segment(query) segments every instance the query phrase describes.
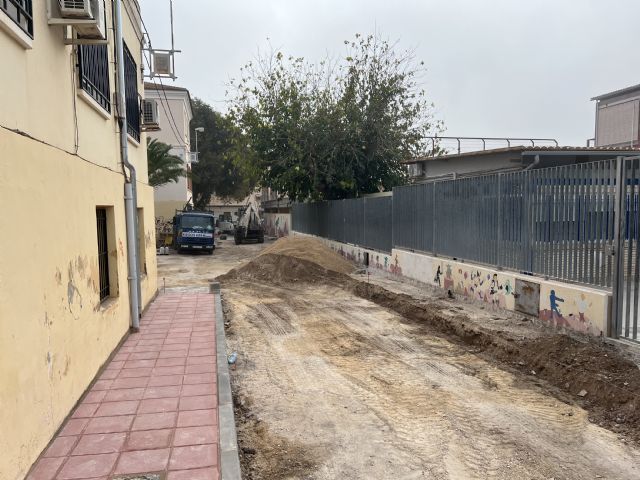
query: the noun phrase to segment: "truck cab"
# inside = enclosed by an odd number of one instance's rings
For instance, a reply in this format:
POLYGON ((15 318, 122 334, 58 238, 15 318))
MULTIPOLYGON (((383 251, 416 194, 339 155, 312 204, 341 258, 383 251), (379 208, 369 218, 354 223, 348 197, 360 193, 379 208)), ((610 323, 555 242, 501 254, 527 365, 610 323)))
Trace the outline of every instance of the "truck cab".
POLYGON ((178 211, 174 217, 173 221, 174 237, 174 249, 178 252, 189 251, 204 251, 211 254, 215 248, 215 218, 213 214, 208 212, 186 211, 178 211))

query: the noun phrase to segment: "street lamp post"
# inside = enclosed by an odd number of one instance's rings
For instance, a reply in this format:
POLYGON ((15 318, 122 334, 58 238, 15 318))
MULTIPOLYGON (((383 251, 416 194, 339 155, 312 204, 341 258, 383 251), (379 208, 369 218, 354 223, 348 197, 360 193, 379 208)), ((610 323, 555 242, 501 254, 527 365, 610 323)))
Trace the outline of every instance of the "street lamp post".
POLYGON ((196 146, 196 152, 195 150, 196 156, 196 161, 200 160, 199 159, 198 140, 198 135, 199 131, 201 133, 205 131, 204 127, 197 127, 195 128, 196 146))

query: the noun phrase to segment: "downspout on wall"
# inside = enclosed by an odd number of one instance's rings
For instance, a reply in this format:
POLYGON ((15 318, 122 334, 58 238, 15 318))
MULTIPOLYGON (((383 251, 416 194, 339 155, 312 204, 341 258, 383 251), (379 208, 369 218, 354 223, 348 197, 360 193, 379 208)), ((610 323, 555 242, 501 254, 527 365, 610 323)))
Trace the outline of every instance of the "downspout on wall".
POLYGON ((114 36, 116 51, 116 75, 118 120, 120 132, 120 150, 122 162, 129 172, 129 177, 125 182, 124 189, 128 271, 131 324, 131 329, 135 332, 139 331, 139 321, 141 308, 139 274, 138 270, 139 266, 137 243, 137 179, 135 167, 128 160, 128 143, 125 86, 124 51, 121 0, 113 0, 114 36))
POLYGON ((532 169, 533 167, 538 165, 540 162, 540 156, 537 154, 536 154, 533 162, 523 169, 523 171, 527 171, 532 169))

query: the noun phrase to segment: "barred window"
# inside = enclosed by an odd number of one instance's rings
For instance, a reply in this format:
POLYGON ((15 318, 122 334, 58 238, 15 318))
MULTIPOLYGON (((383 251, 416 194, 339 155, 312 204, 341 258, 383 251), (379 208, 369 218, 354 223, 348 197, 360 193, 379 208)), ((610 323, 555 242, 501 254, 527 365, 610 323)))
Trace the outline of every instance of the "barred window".
POLYGON ((104 208, 96 208, 97 231, 98 247, 99 286, 99 297, 101 302, 108 298, 110 294, 109 263, 108 244, 108 234, 107 230, 108 226, 107 219, 107 210, 104 208))
POLYGON ((109 70, 108 49, 107 45, 79 45, 77 50, 78 54, 78 66, 80 87, 98 103, 103 108, 110 113, 111 108, 109 70))
POLYGON ((32 38, 34 33, 33 26, 32 0, 0 0, 0 9, 4 12, 28 35, 32 38))
POLYGON ((125 80, 126 113, 127 117, 127 131, 129 135, 137 141, 140 141, 141 110, 138 92, 138 87, 137 66, 133 57, 125 43, 124 46, 124 58, 125 80))

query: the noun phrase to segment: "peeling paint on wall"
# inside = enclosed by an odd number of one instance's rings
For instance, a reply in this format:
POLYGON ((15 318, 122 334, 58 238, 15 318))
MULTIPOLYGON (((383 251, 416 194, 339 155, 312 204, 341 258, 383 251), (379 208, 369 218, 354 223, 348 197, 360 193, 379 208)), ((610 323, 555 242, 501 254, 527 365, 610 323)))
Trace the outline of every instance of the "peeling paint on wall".
POLYGON ((67 295, 68 304, 70 312, 78 296, 79 307, 82 308, 82 296, 80 292, 75 283, 73 264, 72 262, 69 263, 68 272, 67 295))

